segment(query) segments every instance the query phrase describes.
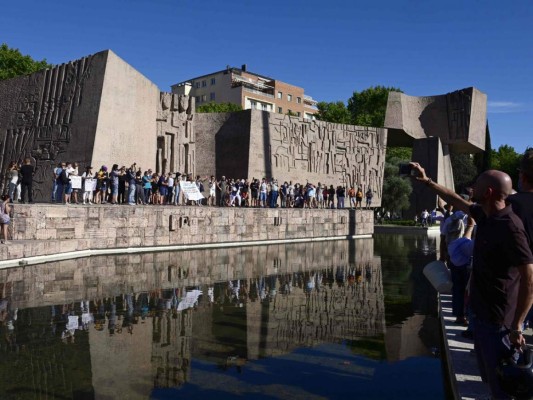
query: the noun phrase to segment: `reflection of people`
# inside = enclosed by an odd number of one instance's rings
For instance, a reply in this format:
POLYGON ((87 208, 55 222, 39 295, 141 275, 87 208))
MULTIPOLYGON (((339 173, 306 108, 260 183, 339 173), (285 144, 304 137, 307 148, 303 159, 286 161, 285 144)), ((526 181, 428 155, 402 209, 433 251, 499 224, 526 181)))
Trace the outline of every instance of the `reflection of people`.
POLYGON ((469 212, 476 222, 478 226, 474 248, 471 284, 471 304, 474 315, 474 336, 475 350, 482 379, 489 384, 493 398, 510 399, 500 386, 496 370, 502 359, 513 355, 512 345, 520 347, 526 343, 521 328, 526 315, 533 302, 533 258, 523 224, 520 219, 504 201, 513 189, 510 177, 501 171, 489 170, 479 175, 474 188, 473 199, 476 203, 465 199, 427 177, 423 168, 417 163, 410 163, 418 173, 416 179, 423 182, 445 200, 464 212, 469 212))

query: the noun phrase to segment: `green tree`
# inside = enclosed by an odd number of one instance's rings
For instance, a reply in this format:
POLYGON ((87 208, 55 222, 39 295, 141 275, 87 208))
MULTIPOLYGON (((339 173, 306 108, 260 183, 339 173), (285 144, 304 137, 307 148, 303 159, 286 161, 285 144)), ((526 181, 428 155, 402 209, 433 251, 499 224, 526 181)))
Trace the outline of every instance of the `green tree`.
POLYGON ((382 197, 382 207, 386 210, 393 212, 400 212, 408 208, 410 204, 409 197, 412 191, 412 185, 410 179, 399 177, 399 164, 402 162, 407 162, 411 160, 394 157, 391 157, 386 160, 385 166, 382 197))
POLYGON ((228 103, 222 103, 208 102, 210 103, 203 104, 196 107, 196 113, 220 113, 233 112, 242 111, 242 107, 237 104, 226 102, 228 103))
POLYGON ((492 150, 492 168, 503 171, 509 175, 512 179, 514 185, 516 186, 518 182, 518 170, 520 163, 520 159, 521 155, 517 153, 513 147, 508 145, 502 145, 496 150, 492 150))
POLYGON ((401 162, 408 162, 412 160, 412 148, 410 147, 387 147, 386 160, 389 160, 388 161, 394 158, 399 160, 401 162))
POLYGON ((409 179, 401 178, 399 175, 399 163, 410 162, 412 154, 412 149, 407 147, 398 147, 394 148, 387 148, 386 160, 384 174, 382 198, 382 207, 390 211, 400 211, 409 208, 409 196, 412 190, 412 184, 409 179))
POLYGON ((320 102, 317 104, 318 112, 314 115, 318 120, 330 122, 334 123, 351 124, 351 115, 343 101, 338 101, 336 102, 320 102))
POLYGON ((473 156, 469 154, 461 154, 451 153, 451 162, 452 166, 455 189, 457 193, 464 193, 466 188, 471 186, 475 180, 478 174, 478 170, 474 162, 473 156))
POLYGON ((3 80, 23 75, 27 75, 46 68, 51 68, 52 66, 44 59, 40 61, 33 60, 29 55, 23 55, 18 49, 10 48, 6 43, 0 44, 0 80, 3 80))
POLYGON ((371 87, 360 92, 354 92, 352 96, 348 101, 348 105, 347 107, 351 115, 351 122, 356 125, 380 127, 384 126, 386 108, 389 91, 402 92, 399 88, 379 86, 371 87))

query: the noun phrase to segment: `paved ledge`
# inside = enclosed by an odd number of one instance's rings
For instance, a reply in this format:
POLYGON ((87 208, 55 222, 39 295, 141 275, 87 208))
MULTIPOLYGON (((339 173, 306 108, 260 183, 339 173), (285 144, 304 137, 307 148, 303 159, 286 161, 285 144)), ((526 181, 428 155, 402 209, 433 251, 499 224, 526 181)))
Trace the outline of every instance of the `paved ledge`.
POLYGON ((291 209, 276 208, 272 209, 202 207, 146 206, 115 206, 109 205, 87 206, 74 206, 37 204, 33 205, 17 205, 13 207, 12 223, 10 227, 12 240, 8 245, 0 245, 0 265, 7 267, 30 263, 38 263, 52 260, 92 255, 155 251, 180 250, 198 248, 220 247, 344 239, 355 237, 367 237, 373 234, 373 214, 371 210, 291 209))
MULTIPOLYGON (((488 388, 481 380, 474 351, 473 341, 462 337, 461 333, 467 329, 465 327, 454 323, 455 319, 452 315, 452 296, 440 294, 439 297, 439 309, 444 341, 444 356, 446 357, 448 369, 448 375, 451 381, 451 386, 455 399, 473 400, 477 399, 488 398, 489 394, 488 388)), ((526 331, 526 342, 531 343, 533 339, 533 331, 530 329, 526 331)))
MULTIPOLYGON (((137 253, 160 252, 191 250, 254 246, 293 243, 318 242, 352 239, 359 239, 372 238, 372 235, 353 235, 344 237, 324 237, 297 239, 271 240, 238 242, 228 242, 186 245, 160 246, 135 247, 129 248, 88 249, 76 251, 62 252, 55 252, 51 254, 30 256, 23 258, 17 258, 6 260, 0 260, 0 269, 39 264, 48 262, 102 255, 133 254, 137 253)), ((15 242, 11 242, 10 246, 19 246, 40 247, 42 241, 19 241, 15 242)), ((58 241, 57 246, 60 248, 65 241, 58 241)), ((50 245, 50 240, 44 243, 50 245)))
POLYGON ((426 227, 416 226, 405 226, 388 224, 380 225, 376 224, 374 227, 374 233, 399 234, 440 234, 440 230, 439 226, 426 227))

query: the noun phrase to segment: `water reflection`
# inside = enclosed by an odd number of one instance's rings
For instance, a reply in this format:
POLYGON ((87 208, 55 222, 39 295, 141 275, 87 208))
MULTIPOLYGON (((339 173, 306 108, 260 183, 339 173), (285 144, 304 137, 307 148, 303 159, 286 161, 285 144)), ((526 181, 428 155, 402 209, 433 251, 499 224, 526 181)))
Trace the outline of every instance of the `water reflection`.
MULTIPOLYGON (((0 398, 146 398, 159 396, 158 388, 181 388, 187 382, 189 394, 195 385, 228 389, 213 371, 205 372, 205 365, 213 365, 224 376, 243 373, 243 369, 257 372, 263 360, 281 360, 285 357, 294 357, 306 348, 337 352, 330 344, 342 345, 346 349, 341 357, 346 368, 353 363, 353 354, 359 354, 370 360, 399 360, 429 352, 422 339, 409 341, 425 348, 411 348, 397 339, 417 335, 425 319, 417 314, 407 316, 405 323, 385 328, 385 298, 390 297, 384 290, 381 263, 387 264, 396 257, 396 265, 408 269, 407 278, 391 283, 395 300, 412 297, 408 303, 417 304, 420 293, 404 287, 412 282, 409 274, 417 275, 398 255, 411 256, 404 248, 412 247, 412 241, 402 246, 380 243, 375 256, 373 239, 255 247, 251 248, 97 257, 0 271, 0 336, 4 338, 0 350, 0 398), (393 246, 397 254, 390 257, 393 246)), ((384 275, 399 275, 399 271, 383 268, 384 275)), ((308 392, 300 392, 293 390, 292 396, 310 397, 308 392)), ((317 357, 316 350, 305 358, 317 357)), ((239 383, 230 390, 239 391, 239 383)), ((379 371, 375 364, 370 370, 379 371)))

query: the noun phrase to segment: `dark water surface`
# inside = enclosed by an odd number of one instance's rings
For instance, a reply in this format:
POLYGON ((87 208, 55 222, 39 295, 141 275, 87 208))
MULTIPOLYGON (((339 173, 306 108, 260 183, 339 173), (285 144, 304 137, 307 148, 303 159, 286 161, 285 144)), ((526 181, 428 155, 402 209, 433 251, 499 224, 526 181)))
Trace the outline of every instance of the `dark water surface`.
POLYGON ((165 399, 169 398, 340 399, 445 399, 440 358, 435 358, 440 342, 436 294, 422 274, 422 267, 435 258, 436 239, 424 236, 377 235, 374 239, 178 252, 96 257, 0 270, 0 399, 165 399))

